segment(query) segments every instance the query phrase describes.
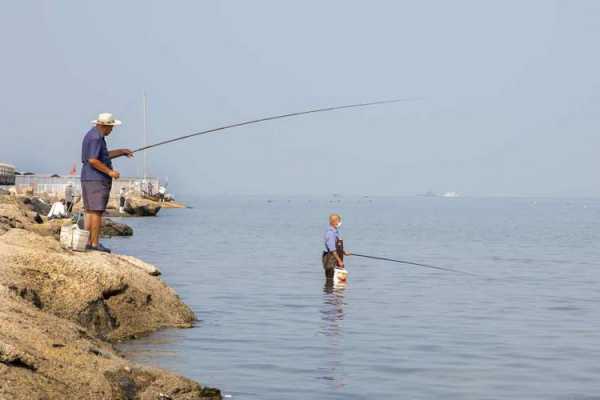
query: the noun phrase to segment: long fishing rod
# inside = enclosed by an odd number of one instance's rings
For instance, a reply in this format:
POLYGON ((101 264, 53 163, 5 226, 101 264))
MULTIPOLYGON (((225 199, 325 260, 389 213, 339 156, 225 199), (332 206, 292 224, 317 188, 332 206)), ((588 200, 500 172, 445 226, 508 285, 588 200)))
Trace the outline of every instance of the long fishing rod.
POLYGON ((480 275, 468 272, 454 269, 441 267, 425 264, 418 263, 409 261, 399 260, 383 257, 374 256, 359 254, 352 252, 351 254, 352 256, 365 258, 377 260, 393 262, 411 265, 423 267, 433 269, 459 273, 475 276, 479 276, 480 275))
POLYGON ((387 104, 420 100, 419 98, 406 98, 402 99, 395 99, 345 105, 322 108, 290 113, 251 120, 235 123, 190 134, 149 145, 135 149, 132 153, 143 151, 152 148, 179 141, 193 137, 221 131, 232 128, 269 121, 279 119, 315 113, 326 112, 344 109, 363 107, 387 104))

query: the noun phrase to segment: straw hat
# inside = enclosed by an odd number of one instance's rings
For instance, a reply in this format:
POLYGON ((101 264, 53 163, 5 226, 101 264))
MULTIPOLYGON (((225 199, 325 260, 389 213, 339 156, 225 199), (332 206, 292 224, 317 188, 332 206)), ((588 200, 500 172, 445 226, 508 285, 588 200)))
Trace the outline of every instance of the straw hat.
POLYGON ((92 124, 100 125, 117 126, 122 124, 123 123, 119 120, 114 119, 114 117, 112 113, 100 113, 97 119, 92 121, 91 120, 92 124))

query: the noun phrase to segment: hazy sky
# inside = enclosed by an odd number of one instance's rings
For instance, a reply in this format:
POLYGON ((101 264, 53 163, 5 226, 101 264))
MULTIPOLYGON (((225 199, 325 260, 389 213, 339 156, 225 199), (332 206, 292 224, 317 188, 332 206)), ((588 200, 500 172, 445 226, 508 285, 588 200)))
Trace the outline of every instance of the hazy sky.
MULTIPOLYGON (((428 191, 455 191, 472 195, 599 196, 600 142, 600 1, 501 0, 493 1, 315 1, 217 0, 189 1, 44 1, 22 0, 3 3, 0 19, 3 57, 0 66, 2 126, 0 160, 16 164, 20 170, 65 174, 79 160, 81 139, 98 112, 112 112, 125 123, 109 138, 109 147, 136 147, 142 144, 142 93, 149 93, 150 142, 243 120, 317 107, 398 97, 423 96, 423 101, 288 119, 228 131, 158 148, 148 153, 150 174, 169 179, 173 192, 277 194, 411 194, 428 191)), ((120 160, 114 164, 125 175, 141 173, 140 156, 136 161, 120 160)))

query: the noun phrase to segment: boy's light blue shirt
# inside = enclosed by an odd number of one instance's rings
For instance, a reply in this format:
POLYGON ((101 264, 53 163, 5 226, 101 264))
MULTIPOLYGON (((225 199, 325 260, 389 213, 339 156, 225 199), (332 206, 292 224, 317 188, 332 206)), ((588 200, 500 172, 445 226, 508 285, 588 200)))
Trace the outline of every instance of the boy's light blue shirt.
POLYGON ((326 232, 325 235, 325 245, 326 251, 332 252, 331 251, 336 251, 336 242, 338 238, 341 239, 341 234, 339 230, 330 226, 326 232))

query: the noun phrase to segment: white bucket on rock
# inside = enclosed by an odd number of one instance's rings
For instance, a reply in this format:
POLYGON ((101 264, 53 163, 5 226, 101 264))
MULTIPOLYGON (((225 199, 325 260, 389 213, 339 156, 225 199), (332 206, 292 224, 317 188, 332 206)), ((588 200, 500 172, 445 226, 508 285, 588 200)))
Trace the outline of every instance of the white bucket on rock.
POLYGON ((88 242, 90 233, 86 230, 80 229, 76 223, 71 225, 65 225, 61 227, 60 236, 60 243, 63 248, 82 252, 86 250, 86 246, 88 242))
POLYGON ((80 229, 76 224, 72 232, 72 250, 77 251, 82 251, 80 252, 86 251, 86 247, 89 240, 90 232, 86 230, 80 229))
POLYGON ((70 249, 72 245, 72 232, 74 225, 64 225, 61 227, 60 234, 60 246, 66 249, 70 249))

